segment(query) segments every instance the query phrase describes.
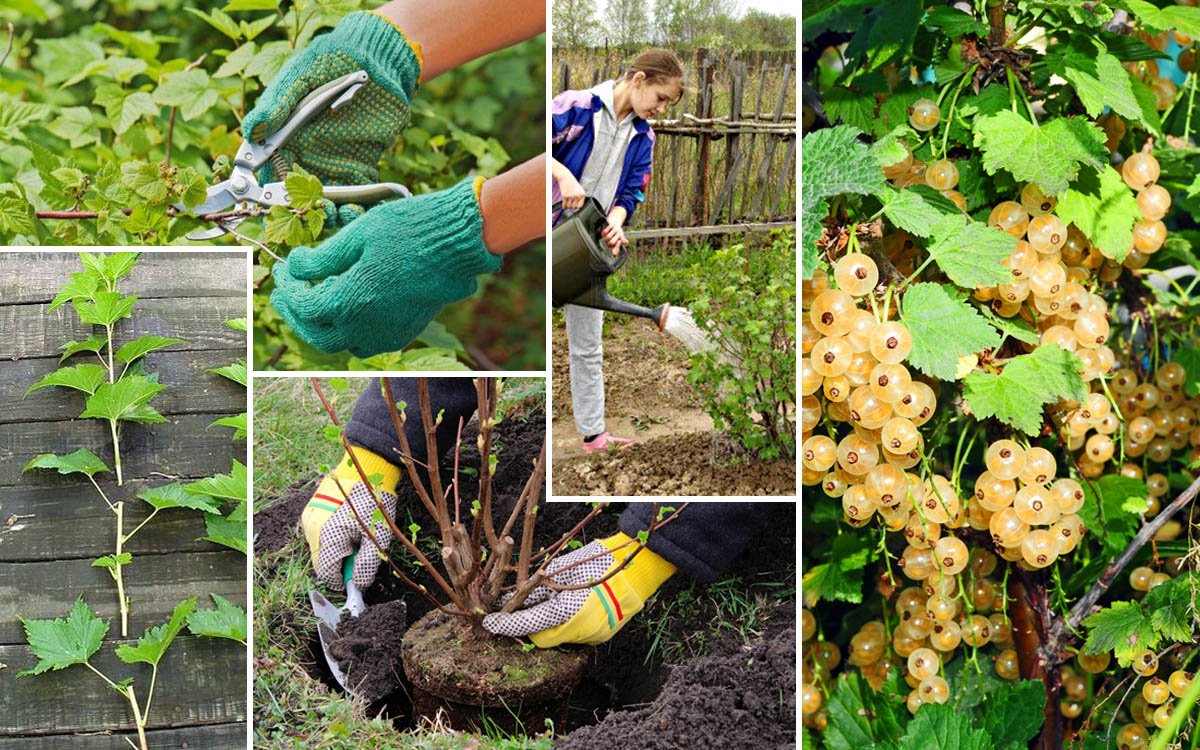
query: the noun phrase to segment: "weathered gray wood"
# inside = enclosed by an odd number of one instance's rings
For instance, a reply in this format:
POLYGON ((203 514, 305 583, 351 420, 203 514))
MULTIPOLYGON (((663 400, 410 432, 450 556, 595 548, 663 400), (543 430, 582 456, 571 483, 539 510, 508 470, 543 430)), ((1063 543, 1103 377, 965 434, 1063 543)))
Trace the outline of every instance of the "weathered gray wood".
POLYGON ((632 240, 639 239, 657 239, 742 233, 743 232, 759 232, 795 226, 795 221, 776 221, 774 222, 761 222, 728 224, 690 227, 637 230, 626 232, 627 237, 632 240))
MULTIPOLYGON (((0 697, 0 734, 39 734, 86 731, 134 729, 133 713, 127 701, 86 668, 78 665, 59 671, 15 679, 16 672, 32 667, 37 662, 26 645, 0 646, 0 662, 8 664, 0 697)), ((148 723, 153 727, 192 726, 199 724, 225 724, 246 721, 245 690, 230 689, 233 684, 244 683, 246 651, 242 645, 226 639, 203 638, 185 634, 178 637, 162 660, 148 723)), ((107 642, 93 658, 92 664, 114 681, 132 675, 139 700, 144 702, 151 671, 147 664, 125 665, 115 656, 114 645, 131 641, 107 642)))
MULTIPOLYGON (((200 597, 200 607, 213 607, 207 594, 216 593, 245 608, 247 556, 221 547, 222 551, 178 553, 137 557, 123 569, 126 593, 130 601, 129 636, 136 637, 148 626, 160 624, 167 619, 178 602, 190 596, 200 597)), ((110 636, 119 637, 119 611, 115 584, 106 569, 93 567, 89 560, 61 560, 45 562, 0 563, 0 644, 24 644, 24 632, 17 618, 40 619, 64 617, 69 611, 76 597, 81 594, 99 617, 113 620, 110 636)), ((112 527, 95 529, 98 536, 107 538, 112 527)), ((0 663, 13 664, 0 655, 0 663)))
MULTIPOLYGON (((778 139, 770 139, 768 146, 767 154, 760 169, 758 179, 759 189, 755 196, 752 209, 752 213, 756 216, 769 214, 768 206, 763 205, 766 201, 769 193, 770 185, 768 178, 768 172, 774 165, 774 157, 778 143, 778 139), (764 209, 764 214, 759 214, 760 206, 764 209)), ((791 65, 785 64, 783 70, 783 78, 775 108, 772 114, 772 121, 779 121, 789 92, 791 65)))
POLYGON ((786 153, 777 178, 775 196, 770 208, 773 215, 775 209, 782 201, 786 188, 791 184, 795 174, 795 161, 797 143, 794 138, 789 141, 788 148, 786 153))
MULTIPOLYGON (((0 562, 20 562, 77 559, 89 560, 113 552, 116 518, 90 483, 59 486, 17 486, 0 489, 0 562), (12 526, 3 525, 7 520, 14 518, 12 526)), ((199 539, 206 534, 203 513, 188 509, 167 509, 160 512, 127 543, 124 549, 134 555, 200 551, 219 551, 226 548, 199 539)), ((145 489, 167 483, 167 478, 127 481, 120 487, 102 477, 97 481, 113 503, 123 501, 124 533, 129 535, 154 510, 136 495, 145 489)), ((177 481, 193 481, 201 477, 186 477, 177 481)))
MULTIPOLYGON (((192 413, 234 414, 247 409, 247 388, 206 370, 227 365, 244 359, 244 349, 165 351, 153 352, 144 359, 148 370, 158 374, 160 383, 169 386, 152 404, 164 415, 192 413)), ((84 407, 86 393, 57 387, 40 389, 24 396, 28 387, 59 367, 57 358, 37 358, 14 361, 0 361, 0 423, 70 420, 77 417, 84 407)), ((94 364, 99 362, 91 353, 81 353, 64 362, 64 366, 89 362, 94 364)))
MULTIPOLYGON (((713 214, 714 220, 720 220, 727 202, 732 195, 733 186, 736 182, 742 161, 742 154, 739 148, 739 136, 735 134, 728 137, 726 141, 725 158, 725 183, 718 197, 713 214)), ((730 120, 741 121, 743 92, 745 77, 745 65, 740 61, 733 61, 730 79, 730 120)), ((731 220, 738 217, 731 211, 729 216, 731 220)))
MULTIPOLYGON (((714 213, 714 219, 720 220, 722 216, 727 203, 730 201, 734 187, 743 165, 743 152, 739 149, 734 152, 734 160, 727 174, 725 182, 718 196, 714 213)), ((729 218, 731 221, 737 218, 733 214, 731 209, 729 218)))
MULTIPOLYGON (((247 725, 243 722, 239 723, 205 725, 175 729, 154 730, 146 733, 149 746, 156 749, 183 748, 190 750, 230 750, 249 747, 246 737, 247 725)), ((110 732, 93 732, 84 734, 57 734, 42 736, 0 737, 0 750, 129 750, 130 746, 125 738, 137 740, 136 733, 114 734, 110 732)))
MULTIPOLYGON (((136 294, 143 298, 210 297, 245 297, 247 266, 244 252, 197 252, 157 251, 143 252, 132 272, 119 283, 119 291, 125 294, 136 294)), ((70 278, 72 273, 83 270, 82 263, 75 252, 30 252, 26 253, 4 253, 0 258, 0 305, 50 301, 70 278)))
MULTIPOLYGON (((218 427, 207 429, 215 415, 179 415, 168 418, 166 423, 153 425, 123 424, 121 436, 123 473, 126 480, 151 477, 151 472, 168 475, 202 476, 228 472, 236 445, 239 456, 243 455, 240 441, 236 444, 230 439, 230 429, 218 427)), ((0 429, 0 487, 15 485, 62 485, 65 478, 44 470, 21 475, 21 468, 36 455, 47 452, 65 454, 86 446, 112 466, 112 450, 108 423, 92 419, 63 422, 35 423, 0 429)))
MULTIPOLYGON (((156 334, 184 339, 190 349, 223 349, 244 347, 245 333, 227 328, 224 321, 247 316, 246 301, 244 297, 149 299, 136 304, 131 318, 118 324, 118 343, 147 334, 156 334)), ((66 341, 83 339, 103 330, 81 322, 71 306, 62 306, 51 312, 46 304, 0 305, 0 330, 5 334, 0 339, 0 360, 57 356, 66 341)))

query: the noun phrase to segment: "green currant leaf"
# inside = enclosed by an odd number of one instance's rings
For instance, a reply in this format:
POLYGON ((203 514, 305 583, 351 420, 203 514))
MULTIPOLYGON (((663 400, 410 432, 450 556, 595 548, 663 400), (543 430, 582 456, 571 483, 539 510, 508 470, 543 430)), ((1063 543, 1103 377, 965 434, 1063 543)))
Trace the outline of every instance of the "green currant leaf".
POLYGON ((307 209, 316 207, 323 198, 322 187, 320 181, 297 165, 285 180, 285 185, 291 205, 296 208, 307 209))
POLYGON ((1140 21, 1143 28, 1152 33, 1174 30, 1181 34, 1193 37, 1200 36, 1200 8, 1172 5, 1160 8, 1145 0, 1125 0, 1124 6, 1140 21))
POLYGON ((163 175, 160 165, 137 161, 124 163, 121 166, 122 175, 121 184, 153 204, 165 204, 170 198, 170 186, 163 175))
POLYGON ((1088 529, 1095 531, 1106 555, 1118 555, 1136 533, 1140 524, 1141 513, 1126 511, 1125 506, 1136 500, 1141 501, 1142 508, 1149 493, 1146 484, 1141 480, 1116 474, 1108 474, 1096 480, 1083 483, 1085 503, 1078 513, 1088 529))
POLYGON ((244 412, 237 415, 220 418, 210 423, 209 428, 216 426, 220 426, 232 428, 234 432, 231 439, 237 440, 247 437, 247 414, 244 412))
POLYGON ((924 186, 914 186, 900 191, 887 185, 883 191, 877 194, 883 206, 883 213, 893 225, 911 234, 922 237, 929 237, 934 233, 935 229, 948 219, 955 218, 961 219, 963 215, 961 210, 949 200, 932 189, 924 186))
POLYGON ((802 585, 806 602, 810 607, 822 599, 858 603, 862 601, 863 569, 874 556, 869 544, 864 538, 853 534, 839 534, 832 542, 829 562, 811 566, 803 578, 802 585))
POLYGON ((86 663, 100 647, 108 630, 108 623, 96 617, 80 596, 66 619, 40 620, 21 620, 31 650, 39 660, 34 668, 20 672, 19 676, 34 675, 53 670, 59 670, 73 665, 86 663))
POLYGON ((1036 435, 1041 429, 1043 406, 1061 399, 1082 400, 1087 396, 1080 373, 1081 363, 1073 354, 1053 345, 1042 345, 1029 354, 1014 357, 1008 361, 999 375, 977 371, 967 375, 964 381, 964 399, 977 420, 992 416, 1015 429, 1030 435, 1036 435))
POLYGON ((210 368, 207 371, 224 377, 245 387, 248 385, 248 375, 246 363, 243 361, 216 368, 210 368))
POLYGON ((1055 212, 1064 222, 1072 223, 1088 237, 1105 256, 1120 262, 1124 260, 1132 243, 1132 230, 1134 223, 1141 220, 1141 214, 1134 196, 1115 169, 1105 166, 1098 170, 1085 169, 1060 199, 1055 212))
POLYGON ((827 702, 829 722, 822 737, 828 750, 861 750, 880 747, 881 743, 893 741, 901 735, 908 720, 908 714, 902 699, 898 699, 899 687, 899 671, 894 671, 888 678, 882 690, 877 692, 870 687, 862 676, 856 672, 846 672, 838 677, 827 702))
POLYGON ((85 410, 80 416, 84 418, 96 418, 144 423, 161 423, 166 421, 164 417, 148 405, 149 401, 166 388, 150 377, 139 375, 127 375, 113 383, 103 383, 87 401, 85 410))
POLYGON ((882 171, 875 156, 867 146, 858 140, 862 132, 848 125, 817 130, 804 136, 801 150, 804 179, 802 183, 802 270, 804 279, 810 279, 816 266, 818 253, 816 244, 822 234, 821 223, 828 211, 827 199, 842 194, 871 194, 883 192, 885 184, 882 171))
POLYGON ((1161 637, 1137 601, 1118 601, 1085 619, 1083 623, 1089 630, 1083 651, 1089 655, 1112 651, 1121 667, 1129 667, 1134 655, 1144 648, 1154 649, 1161 637))
POLYGON ((54 386, 70 388, 92 395, 107 380, 108 372, 106 368, 97 364, 86 363, 58 369, 46 375, 27 389, 26 396, 38 389, 54 386))
POLYGON ((137 338, 124 344, 115 354, 116 360, 124 364, 130 363, 150 353, 174 345, 188 343, 180 339, 149 334, 137 338))
POLYGON ((1008 109, 992 115, 976 119, 974 145, 983 152, 983 167, 990 175, 1002 170, 1009 172, 1018 182, 1034 182, 1048 195, 1059 195, 1079 173, 1081 165, 1100 169, 1106 164, 1107 154, 1104 149, 1105 136, 1099 127, 1081 119, 1057 118, 1036 126, 1008 109))
POLYGON ((205 518, 206 528, 206 536, 202 537, 203 540, 212 542, 248 554, 247 539, 246 504, 243 502, 227 516, 221 516, 217 514, 206 514, 205 518))
POLYGON ((951 704, 928 703, 921 705, 907 727, 907 731, 899 741, 899 750, 997 750, 986 731, 974 728, 970 715, 959 712, 951 704))
POLYGON ((149 93, 142 91, 127 92, 116 83, 107 83, 97 86, 92 102, 104 108, 113 131, 119 135, 123 135, 136 123, 144 117, 157 117, 160 110, 149 93))
POLYGON ((92 567, 111 569, 121 566, 131 564, 132 560, 132 554, 128 552, 122 552, 119 554, 102 556, 92 561, 92 567))
POLYGON ((14 195, 6 191, 0 190, 0 232, 16 234, 29 234, 34 233, 33 208, 26 199, 18 195, 14 195))
POLYGON ((79 341, 70 341, 66 343, 61 347, 63 352, 60 357, 60 362, 73 355, 82 352, 88 352, 98 354, 107 345, 107 341, 106 337, 98 335, 92 335, 86 339, 79 341))
POLYGON ((280 5, 280 0, 232 0, 224 6, 224 10, 228 12, 247 11, 274 11, 280 5))
POLYGON ((211 513, 219 512, 221 502, 215 498, 202 494, 185 491, 184 487, 178 483, 168 484, 146 489, 138 493, 137 497, 150 505, 157 510, 162 510, 172 508, 186 508, 211 513))
POLYGON ((118 292, 99 291, 94 294, 93 300, 89 301, 74 300, 73 304, 81 321, 85 323, 108 326, 122 319, 130 317, 134 306, 138 299, 136 295, 123 295, 118 292))
POLYGON ((1046 698, 1045 686, 1040 681, 1025 680, 1014 683, 1005 683, 987 695, 987 699, 982 702, 983 711, 978 725, 992 737, 995 750, 1024 750, 1042 728, 1046 698))
POLYGON ((117 647, 116 652, 119 659, 128 664, 141 663, 157 665, 174 639, 183 629, 190 615, 194 612, 197 601, 194 596, 182 601, 176 605, 169 621, 159 626, 148 628, 138 640, 136 647, 124 644, 117 647))
POLYGON ((926 374, 944 380, 957 380, 958 359, 965 355, 976 354, 985 349, 994 348, 1000 344, 1000 337, 992 326, 967 302, 957 299, 945 288, 933 283, 919 283, 910 287, 904 294, 901 318, 912 336, 912 349, 908 357, 909 363, 926 374))
POLYGON ((245 611, 216 593, 210 595, 215 605, 215 609, 197 610, 187 617, 188 630, 195 635, 201 636, 226 638, 247 644, 247 620, 245 611))
POLYGON ((236 318, 225 321, 225 325, 229 328, 236 331, 246 332, 248 323, 247 318, 243 317, 241 318, 236 318))
POLYGON ((225 13, 219 9, 215 8, 209 13, 190 7, 184 7, 185 11, 203 20, 215 29, 235 42, 239 41, 241 34, 237 22, 225 13))
POLYGON ((970 289, 980 286, 990 286, 1010 282, 1012 278, 1010 269, 999 264, 1008 257, 1016 247, 1016 238, 1006 232, 1001 232, 984 224, 960 215, 955 217, 947 217, 933 229, 932 238, 928 251, 942 271, 959 286, 970 289))
POLYGON ((105 462, 87 449, 79 449, 70 454, 62 455, 56 455, 52 453, 43 453, 32 459, 22 468, 22 472, 37 468, 44 469, 53 469, 64 475, 79 473, 92 477, 99 473, 105 473, 111 471, 105 462))
POLYGON ((184 488, 186 492, 245 502, 247 498, 246 482, 247 478, 245 465, 238 461, 233 460, 230 474, 217 474, 198 481, 187 484, 184 488))
POLYGON ((154 102, 159 105, 178 107, 180 115, 186 120, 196 120, 220 101, 219 92, 210 85, 210 80, 207 72, 199 68, 193 68, 164 76, 163 81, 154 92, 154 102))
MULTIPOLYGON (((265 220, 267 240, 271 242, 293 246, 301 245, 313 241, 320 232, 314 233, 305 220, 302 212, 298 213, 286 206, 277 205, 272 207, 265 220)), ((320 214, 322 219, 322 227, 324 222, 323 211, 314 212, 320 214)))
POLYGON ((1149 613, 1151 624, 1155 630, 1167 638, 1180 643, 1196 642, 1195 628, 1197 620, 1194 616, 1194 593, 1200 585, 1200 575, 1193 571, 1186 571, 1180 575, 1153 588, 1148 592, 1142 603, 1145 611, 1149 613))

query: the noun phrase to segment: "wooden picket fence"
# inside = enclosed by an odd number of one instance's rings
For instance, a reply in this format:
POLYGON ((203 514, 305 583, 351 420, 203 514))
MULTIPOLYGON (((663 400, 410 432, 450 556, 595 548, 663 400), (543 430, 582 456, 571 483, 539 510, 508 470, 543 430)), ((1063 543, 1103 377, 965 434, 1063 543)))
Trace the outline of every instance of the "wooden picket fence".
MULTIPOLYGON (((644 242, 668 244, 709 235, 762 231, 794 225, 796 214, 796 88, 794 76, 795 53, 779 51, 736 53, 698 49, 685 60, 689 89, 679 104, 651 124, 657 137, 652 176, 645 201, 634 218, 629 236, 644 242)), ((604 50, 556 50, 557 90, 586 88, 623 73, 623 64, 634 55, 604 50)))

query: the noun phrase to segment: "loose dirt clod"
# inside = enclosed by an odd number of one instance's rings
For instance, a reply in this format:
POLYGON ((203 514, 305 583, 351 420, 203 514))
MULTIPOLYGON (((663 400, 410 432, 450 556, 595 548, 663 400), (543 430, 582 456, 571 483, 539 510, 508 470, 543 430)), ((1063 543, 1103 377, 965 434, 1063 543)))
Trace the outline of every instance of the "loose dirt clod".
POLYGON ((776 610, 762 639, 745 649, 728 640, 723 650, 674 668, 654 703, 641 709, 612 713, 597 725, 580 728, 555 744, 556 750, 625 750, 634 746, 642 750, 675 750, 692 747, 718 747, 745 750, 774 750, 795 746, 795 610, 793 602, 776 610))
POLYGON ((358 618, 345 613, 337 628, 338 638, 329 644, 330 652, 346 675, 348 686, 353 686, 357 693, 369 703, 387 696, 399 688, 401 681, 400 653, 402 637, 406 624, 406 609, 403 602, 397 600, 371 606, 358 618))

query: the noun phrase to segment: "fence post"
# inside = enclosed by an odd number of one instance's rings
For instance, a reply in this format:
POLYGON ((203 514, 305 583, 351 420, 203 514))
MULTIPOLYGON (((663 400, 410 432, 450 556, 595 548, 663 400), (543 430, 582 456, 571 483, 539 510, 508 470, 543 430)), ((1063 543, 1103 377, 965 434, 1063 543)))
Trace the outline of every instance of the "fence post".
POLYGON ((568 63, 563 62, 560 69, 561 73, 561 81, 560 92, 570 90, 570 68, 568 63))
MULTIPOLYGON (((699 132, 697 145, 698 153, 696 179, 696 195, 693 207, 693 220, 696 225, 703 225, 707 223, 708 201, 708 177, 711 140, 710 133, 710 126, 706 125, 699 132)), ((697 118, 706 119, 711 117, 712 106, 711 87, 715 70, 710 65, 707 48, 699 48, 697 52, 700 74, 700 87, 697 94, 697 118)))
POLYGON ((714 221, 720 221, 727 205, 730 209, 727 215, 731 222, 738 217, 732 209, 732 198, 733 190, 743 164, 743 154, 740 148, 740 136, 737 131, 742 119, 742 103, 746 70, 743 61, 732 60, 730 67, 730 111, 729 116, 733 129, 726 137, 725 164, 725 178, 723 187, 718 195, 713 215, 714 221))
MULTIPOLYGON (((752 210, 757 214, 761 203, 769 218, 771 206, 769 194, 770 190, 768 175, 780 139, 777 135, 771 134, 766 158, 759 171, 758 181, 760 188, 756 194, 752 210)), ((781 121, 783 108, 788 94, 792 69, 790 63, 785 63, 783 69, 783 75, 777 102, 770 121, 777 122, 781 121)))

